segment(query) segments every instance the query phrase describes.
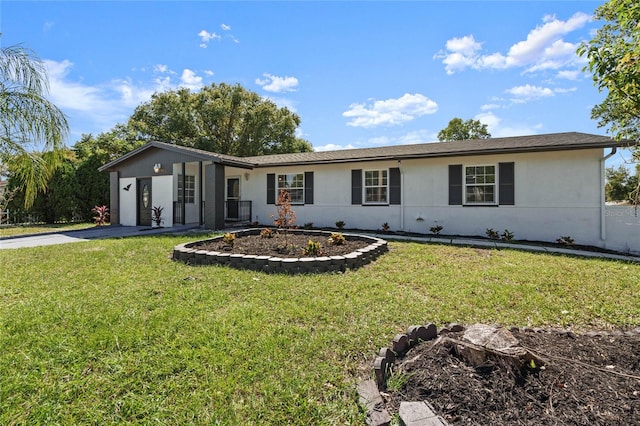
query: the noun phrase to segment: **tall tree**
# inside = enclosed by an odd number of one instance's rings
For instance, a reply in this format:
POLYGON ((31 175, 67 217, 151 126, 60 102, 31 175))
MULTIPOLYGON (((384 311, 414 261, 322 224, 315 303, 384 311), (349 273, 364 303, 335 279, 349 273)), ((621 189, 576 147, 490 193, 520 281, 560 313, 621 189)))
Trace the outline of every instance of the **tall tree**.
MULTIPOLYGON (((580 56, 586 56, 588 63, 587 69, 592 73, 595 86, 602 92, 606 92, 606 98, 592 109, 591 114, 592 118, 598 120, 598 127, 608 127, 608 132, 617 140, 635 141, 634 157, 636 161, 640 161, 640 151, 636 142, 640 140, 640 9, 637 0, 610 0, 596 8, 594 19, 604 21, 603 26, 597 30, 593 38, 587 43, 582 43, 577 52, 580 56)), ((632 203, 637 206, 640 204, 640 182, 638 182, 633 193, 632 203)))
POLYGON ((23 189, 25 207, 32 205, 38 191, 44 190, 56 164, 61 161, 60 149, 64 147, 64 139, 68 132, 68 124, 63 113, 46 98, 48 91, 48 81, 44 65, 34 52, 21 46, 0 47, 0 161, 8 165, 9 173, 16 177, 19 189, 23 189), (52 153, 51 155, 41 155, 40 150, 52 153))
POLYGON ((586 68, 592 73, 595 86, 602 92, 607 92, 604 101, 592 109, 592 118, 597 120, 600 127, 609 126, 609 131, 615 139, 640 140, 640 8, 636 0, 610 0, 596 9, 594 18, 605 22, 588 43, 583 42, 578 50, 578 54, 587 58, 589 64, 586 68))
POLYGON ((158 140, 197 148, 228 155, 249 156, 293 152, 311 151, 309 142, 296 137, 295 132, 300 123, 300 117, 286 108, 280 108, 272 101, 263 99, 256 93, 248 91, 239 85, 222 84, 208 86, 196 93, 184 88, 154 94, 150 101, 139 106, 134 112, 127 126, 147 140, 158 140))
POLYGON ((488 132, 486 124, 482 124, 479 120, 475 120, 469 119, 465 121, 458 117, 451 119, 446 128, 441 130, 438 134, 439 141, 452 141, 459 140, 482 139, 486 139, 491 138, 491 134, 488 132))

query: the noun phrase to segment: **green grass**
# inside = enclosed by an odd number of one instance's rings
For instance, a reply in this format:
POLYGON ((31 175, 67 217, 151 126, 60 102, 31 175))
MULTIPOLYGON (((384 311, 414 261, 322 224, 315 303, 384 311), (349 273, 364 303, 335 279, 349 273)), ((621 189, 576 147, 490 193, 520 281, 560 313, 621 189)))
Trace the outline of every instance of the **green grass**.
POLYGON ((395 335, 416 324, 458 322, 463 323, 484 322, 508 325, 563 326, 579 329, 640 325, 640 265, 503 250, 487 250, 407 243, 390 243, 391 251, 366 268, 340 275, 278 276, 218 267, 193 267, 169 260, 173 246, 186 240, 173 236, 149 236, 0 251, 0 424, 275 424, 363 424, 364 418, 357 405, 356 382, 369 375, 379 347, 388 346, 395 335))
POLYGON ((65 223, 61 224, 53 224, 31 225, 0 225, 0 237, 7 237, 11 236, 33 234, 53 232, 61 232, 89 228, 96 226, 92 223, 65 223))

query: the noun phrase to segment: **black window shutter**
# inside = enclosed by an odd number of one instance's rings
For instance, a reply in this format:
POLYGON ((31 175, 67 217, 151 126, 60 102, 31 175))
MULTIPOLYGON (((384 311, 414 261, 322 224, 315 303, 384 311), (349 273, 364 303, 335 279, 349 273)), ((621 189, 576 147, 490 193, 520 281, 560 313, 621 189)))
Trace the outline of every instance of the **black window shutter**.
POLYGON ((399 168, 389 168, 389 187, 390 193, 389 200, 389 204, 393 205, 397 205, 401 204, 401 176, 399 168))
POLYGON ((462 179, 463 179, 462 169, 462 165, 449 165, 449 205, 462 205, 463 191, 462 179))
POLYGON ((352 204, 357 205, 362 204, 362 169, 351 170, 352 182, 351 186, 352 192, 352 204))
POLYGON ((515 180, 514 167, 514 162, 508 162, 504 163, 499 163, 499 205, 515 205, 515 197, 514 184, 515 180))
POLYGON ((271 173, 267 175, 267 197, 266 195, 267 204, 275 204, 275 174, 271 173))
POLYGON ((304 196, 304 200, 305 204, 314 204, 314 187, 313 189, 314 182, 313 177, 314 179, 314 172, 305 172, 304 175, 305 192, 304 196))

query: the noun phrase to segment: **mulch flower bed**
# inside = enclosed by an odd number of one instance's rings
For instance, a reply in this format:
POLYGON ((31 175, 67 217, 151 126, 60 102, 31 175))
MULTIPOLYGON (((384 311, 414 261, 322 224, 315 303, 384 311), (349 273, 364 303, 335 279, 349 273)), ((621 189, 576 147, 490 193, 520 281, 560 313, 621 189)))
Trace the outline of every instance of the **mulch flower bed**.
POLYGON ((582 334, 554 331, 536 332, 512 331, 523 347, 548 361, 543 369, 535 368, 515 369, 508 364, 492 363, 474 368, 458 357, 451 346, 424 341, 408 351, 406 355, 394 368, 395 374, 404 374, 408 379, 400 389, 382 393, 389 412, 397 413, 401 401, 428 401, 439 415, 452 425, 607 425, 640 424, 640 335, 637 329, 631 332, 588 333, 582 334))
POLYGON ((227 252, 233 254, 250 254, 285 257, 305 257, 304 250, 308 245, 310 240, 314 242, 320 243, 320 252, 312 256, 342 256, 356 251, 369 245, 370 241, 352 239, 346 236, 343 244, 329 244, 329 234, 322 234, 312 235, 293 233, 289 233, 282 231, 273 231, 273 237, 265 238, 260 235, 245 235, 237 237, 232 246, 221 240, 213 241, 206 241, 200 244, 193 245, 193 249, 212 251, 227 252))

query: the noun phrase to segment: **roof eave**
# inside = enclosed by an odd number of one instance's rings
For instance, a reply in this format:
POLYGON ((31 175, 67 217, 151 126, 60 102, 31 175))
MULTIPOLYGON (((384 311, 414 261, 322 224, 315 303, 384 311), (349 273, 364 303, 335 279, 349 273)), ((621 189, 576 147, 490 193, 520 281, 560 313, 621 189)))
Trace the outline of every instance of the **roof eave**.
POLYGON ((556 146, 519 147, 505 148, 503 147, 469 151, 451 151, 431 153, 401 154, 352 158, 331 159, 317 160, 307 160, 261 163, 256 164, 254 168, 262 168, 282 166, 315 165, 313 164, 339 164, 361 162, 386 161, 393 160, 431 158, 456 157, 460 157, 480 155, 488 155, 541 152, 569 151, 573 150, 590 149, 600 149, 629 146, 629 143, 621 142, 617 142, 612 140, 606 144, 599 143, 556 146))

